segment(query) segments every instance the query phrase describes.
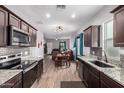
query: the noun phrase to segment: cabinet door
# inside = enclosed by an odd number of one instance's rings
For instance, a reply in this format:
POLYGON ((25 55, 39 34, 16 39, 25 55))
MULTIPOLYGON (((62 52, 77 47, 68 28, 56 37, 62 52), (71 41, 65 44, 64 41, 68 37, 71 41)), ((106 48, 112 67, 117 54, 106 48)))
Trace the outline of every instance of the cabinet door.
POLYGON ((21 22, 21 29, 24 31, 29 32, 28 29, 28 24, 27 24, 22 21, 21 22))
POLYGON ((87 39, 88 45, 87 43, 88 47, 91 47, 91 30, 93 29, 89 28, 87 31, 87 39))
POLYGON ((33 39, 33 46, 36 46, 36 44, 37 32, 36 30, 33 30, 33 37, 32 35, 33 39))
MULTIPOLYGON (((32 85, 35 81, 37 78, 37 69, 38 65, 35 65, 34 67, 27 71, 23 74, 23 86, 24 88, 28 88, 32 86, 32 85)), ((32 64, 31 66, 35 64, 36 63, 32 64)), ((30 68, 30 67, 29 66, 29 68, 30 68)))
POLYGON ((20 19, 19 19, 13 15, 11 14, 9 14, 9 25, 16 26, 14 27, 20 28, 20 19))
POLYGON ((91 30, 92 30, 90 26, 89 28, 84 31, 84 43, 85 47, 90 47, 91 45, 91 30))
POLYGON ((84 82, 87 88, 89 84, 89 72, 88 68, 84 63, 83 67, 84 66, 83 72, 84 82))
POLYGON ((119 47, 123 47, 124 45, 124 8, 120 10, 114 14, 114 46, 119 47))
POLYGON ((89 86, 87 87, 92 88, 99 88, 100 86, 100 82, 99 84, 100 80, 99 82, 99 77, 98 77, 93 73, 90 71, 89 72, 89 77, 92 77, 90 78, 89 79, 89 86))
POLYGON ((111 78, 110 78, 103 73, 101 73, 100 76, 102 82, 101 83, 101 87, 105 87, 114 88, 123 88, 124 86, 120 84, 111 78))
POLYGON ((96 47, 100 46, 99 42, 100 44, 100 31, 98 30, 100 30, 98 26, 93 26, 92 29, 92 47, 96 47))
POLYGON ((87 32, 85 30, 84 35, 84 46, 87 47, 88 46, 87 43, 88 45, 87 40, 87 32))
POLYGON ((11 88, 16 87, 21 88, 22 86, 22 72, 18 74, 10 79, 4 83, 5 84, 0 85, 0 88, 11 88))
POLYGON ((21 80, 17 82, 13 87, 14 88, 22 88, 22 80, 21 80))
POLYGON ((33 40, 32 39, 32 32, 33 32, 31 27, 29 27, 29 31, 30 39, 30 46, 34 45, 32 43, 33 40))
POLYGON ((79 63, 79 76, 83 82, 83 65, 80 61, 79 63))
POLYGON ((38 63, 38 66, 37 77, 39 81, 41 78, 42 73, 43 75, 43 60, 40 60, 38 63))
POLYGON ((1 8, 0 9, 0 46, 6 46, 7 44, 7 33, 8 19, 8 13, 4 10, 1 8))
POLYGON ((101 88, 111 88, 103 81, 101 81, 101 88))
POLYGON ((37 33, 36 35, 36 30, 32 29, 34 28, 29 27, 29 32, 31 40, 30 43, 31 46, 36 46, 36 39, 37 33))

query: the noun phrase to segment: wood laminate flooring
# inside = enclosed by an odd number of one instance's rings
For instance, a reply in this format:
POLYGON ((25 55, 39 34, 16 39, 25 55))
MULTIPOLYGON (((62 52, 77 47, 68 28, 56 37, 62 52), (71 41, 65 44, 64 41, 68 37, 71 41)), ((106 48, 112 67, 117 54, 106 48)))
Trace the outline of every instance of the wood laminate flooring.
POLYGON ((45 56, 44 63, 44 72, 41 79, 40 78, 39 82, 35 82, 35 84, 31 87, 40 88, 60 88, 61 86, 61 82, 70 81, 74 82, 76 81, 80 82, 81 80, 78 75, 78 72, 76 70, 76 64, 73 62, 71 62, 71 66, 67 68, 68 67, 64 66, 56 68, 54 64, 54 61, 51 60, 51 56, 45 56))

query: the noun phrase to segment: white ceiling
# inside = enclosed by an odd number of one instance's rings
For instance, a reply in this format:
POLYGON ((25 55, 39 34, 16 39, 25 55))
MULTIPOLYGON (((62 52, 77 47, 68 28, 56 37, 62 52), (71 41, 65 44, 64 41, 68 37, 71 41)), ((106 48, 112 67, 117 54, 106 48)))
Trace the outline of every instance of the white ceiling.
POLYGON ((65 10, 58 10, 56 9, 56 5, 9 5, 5 6, 7 7, 18 15, 22 18, 30 23, 35 26, 38 30, 43 32, 46 38, 53 39, 57 37, 58 38, 70 37, 71 35, 77 31, 87 22, 101 10, 104 6, 100 5, 67 5, 65 10), (59 25, 64 27, 64 30, 61 32, 56 32, 56 26, 60 26, 59 25), (71 15, 74 14, 76 15, 75 19, 71 18, 71 15), (49 18, 47 18, 46 15, 48 13, 52 16, 49 18))

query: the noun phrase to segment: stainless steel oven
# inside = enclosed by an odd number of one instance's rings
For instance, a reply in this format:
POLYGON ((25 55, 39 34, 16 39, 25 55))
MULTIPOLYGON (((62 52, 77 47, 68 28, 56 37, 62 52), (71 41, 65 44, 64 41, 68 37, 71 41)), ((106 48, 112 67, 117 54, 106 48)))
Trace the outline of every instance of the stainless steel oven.
POLYGON ((9 31, 8 36, 9 40, 8 44, 11 45, 24 46, 29 46, 30 44, 30 37, 29 33, 26 32, 13 26, 9 26, 9 31))

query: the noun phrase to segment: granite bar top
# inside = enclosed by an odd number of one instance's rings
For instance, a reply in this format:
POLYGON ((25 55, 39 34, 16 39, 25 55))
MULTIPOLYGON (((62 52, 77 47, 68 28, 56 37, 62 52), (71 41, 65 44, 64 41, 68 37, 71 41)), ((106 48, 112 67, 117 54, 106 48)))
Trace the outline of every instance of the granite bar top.
POLYGON ((5 69, 7 70, 0 70, 0 85, 3 84, 18 74, 22 72, 22 70, 9 70, 5 69))
MULTIPOLYGON (((86 62, 87 63, 98 70, 102 72, 106 75, 114 80, 124 86, 124 68, 119 67, 115 65, 108 63, 105 64, 109 64, 115 67, 111 68, 103 68, 96 65, 90 62, 90 61, 97 60, 95 57, 89 56, 78 56, 79 59, 86 62)), ((104 63, 105 63, 105 62, 104 61, 104 63)))

